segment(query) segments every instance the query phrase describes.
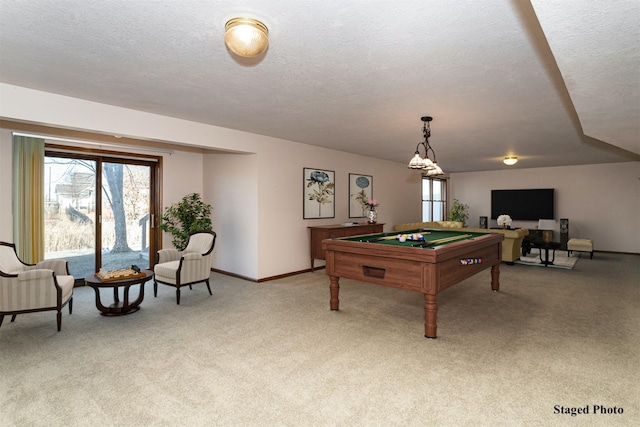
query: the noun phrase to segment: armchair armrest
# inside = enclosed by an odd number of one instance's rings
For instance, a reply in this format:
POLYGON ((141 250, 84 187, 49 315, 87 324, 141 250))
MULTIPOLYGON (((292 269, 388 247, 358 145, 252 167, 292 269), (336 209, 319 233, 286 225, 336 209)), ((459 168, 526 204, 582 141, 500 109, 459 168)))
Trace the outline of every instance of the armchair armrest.
MULTIPOLYGON (((51 278, 56 274, 52 270, 48 269, 31 269, 33 270, 28 270, 18 273, 18 281, 29 281, 43 279, 47 278, 51 278)), ((52 280, 51 284, 55 283, 52 280)))
POLYGON ((163 263, 167 262, 176 261, 180 259, 180 251, 177 250, 173 248, 168 248, 170 249, 162 249, 157 252, 157 263, 163 263))
POLYGON ((6 312, 27 311, 38 311, 42 309, 46 310, 58 308, 72 298, 74 280, 73 276, 67 275, 63 275, 57 276, 51 269, 31 269, 18 273, 15 278, 0 277, 0 291, 5 298, 0 298, 0 311, 6 312))
POLYGON ((196 261, 201 260, 203 259, 203 255, 199 253, 187 253, 183 255, 182 258, 185 261, 196 261))
POLYGON ((30 269, 48 269, 53 271, 57 275, 69 275, 68 266, 67 260, 59 259, 52 259, 50 260, 46 260, 39 262, 33 267, 30 269))

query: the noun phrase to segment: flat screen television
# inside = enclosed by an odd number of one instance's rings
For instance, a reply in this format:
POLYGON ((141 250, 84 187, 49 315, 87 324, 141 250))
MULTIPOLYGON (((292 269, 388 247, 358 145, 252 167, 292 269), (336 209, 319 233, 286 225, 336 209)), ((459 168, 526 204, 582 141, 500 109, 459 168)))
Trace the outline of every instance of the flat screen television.
POLYGON ((555 219, 555 211, 554 207, 555 203, 554 189, 522 189, 518 190, 491 190, 491 218, 496 220, 498 216, 505 214, 509 215, 514 220, 526 220, 555 219))

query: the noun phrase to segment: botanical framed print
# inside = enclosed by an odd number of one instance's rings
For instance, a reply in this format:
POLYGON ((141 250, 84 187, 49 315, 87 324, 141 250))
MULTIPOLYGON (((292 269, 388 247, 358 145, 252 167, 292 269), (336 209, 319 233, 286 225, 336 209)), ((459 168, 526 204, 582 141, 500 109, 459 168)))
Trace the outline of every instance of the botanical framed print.
POLYGON ((303 168, 303 219, 331 218, 335 217, 335 171, 310 168, 303 168))
POLYGON ((349 173, 349 218, 355 218, 366 217, 368 210, 367 201, 373 198, 373 187, 372 189, 373 181, 372 176, 368 175, 356 174, 349 173))

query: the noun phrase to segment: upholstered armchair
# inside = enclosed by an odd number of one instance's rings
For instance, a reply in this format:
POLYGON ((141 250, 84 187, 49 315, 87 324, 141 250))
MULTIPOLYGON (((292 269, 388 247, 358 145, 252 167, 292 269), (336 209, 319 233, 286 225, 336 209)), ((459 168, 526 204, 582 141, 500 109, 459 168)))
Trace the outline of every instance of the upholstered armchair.
POLYGON ((12 315, 11 322, 14 322, 17 314, 53 310, 57 310, 57 330, 61 331, 62 308, 68 304, 70 315, 72 311, 74 279, 69 273, 66 260, 48 260, 33 264, 23 263, 19 258, 14 244, 4 242, 0 242, 0 327, 5 315, 12 315))
POLYGON ((181 251, 174 249, 162 249, 157 252, 156 264, 154 268, 154 297, 157 297, 158 283, 175 287, 176 289, 177 304, 180 305, 180 287, 188 285, 191 290, 191 285, 201 282, 205 282, 210 295, 212 295, 209 281, 211 270, 213 254, 216 238, 216 233, 212 231, 200 231, 190 235, 187 247, 181 251))

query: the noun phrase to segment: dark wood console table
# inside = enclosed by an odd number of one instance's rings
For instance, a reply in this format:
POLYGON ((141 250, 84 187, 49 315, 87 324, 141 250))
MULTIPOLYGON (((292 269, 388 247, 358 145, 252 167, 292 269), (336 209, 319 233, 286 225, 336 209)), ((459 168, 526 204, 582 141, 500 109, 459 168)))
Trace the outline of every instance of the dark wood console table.
POLYGON ((314 259, 325 260, 325 252, 322 247, 322 240, 359 235, 378 233, 382 233, 383 229, 384 223, 378 223, 372 224, 364 223, 360 224, 346 226, 339 224, 334 225, 312 226, 308 227, 310 231, 310 261, 311 271, 314 272, 314 259))

